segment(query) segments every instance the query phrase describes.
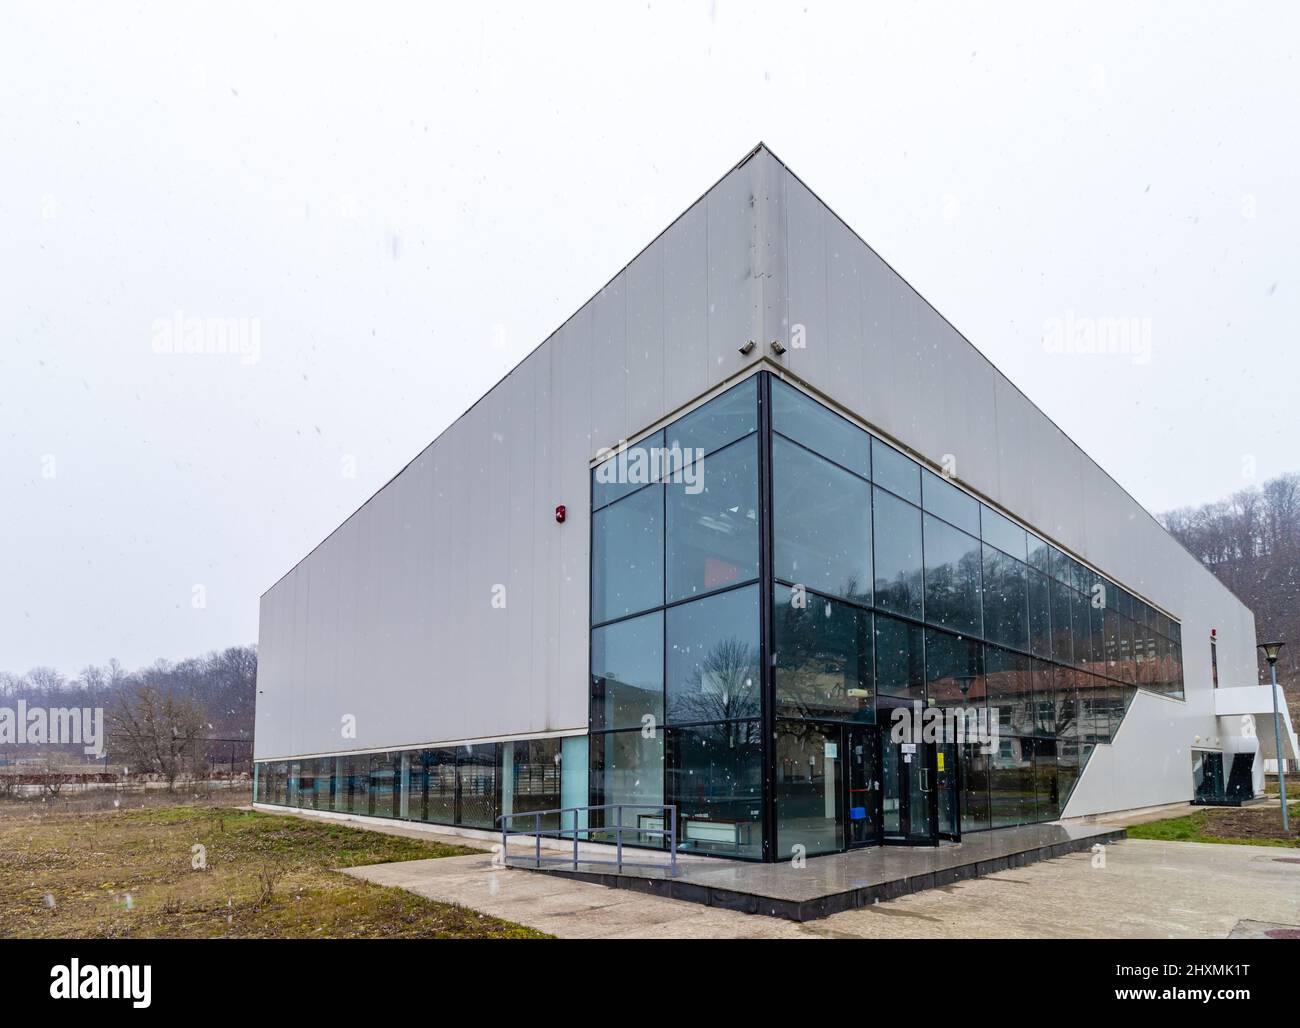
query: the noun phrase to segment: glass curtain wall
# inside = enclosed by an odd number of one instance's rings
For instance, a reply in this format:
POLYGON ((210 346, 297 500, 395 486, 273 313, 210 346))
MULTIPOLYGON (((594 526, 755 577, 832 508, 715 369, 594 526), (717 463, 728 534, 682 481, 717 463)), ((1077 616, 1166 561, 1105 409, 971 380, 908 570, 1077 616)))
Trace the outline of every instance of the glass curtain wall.
MULTIPOLYGON (((592 615, 590 685, 591 804, 616 808, 592 814, 592 839, 614 841, 614 828, 661 828, 664 802, 677 805, 680 850, 761 859, 763 835, 761 646, 759 438, 758 380, 749 378, 634 446, 624 448, 592 471, 592 615)), ((624 844, 663 846, 660 837, 623 832, 624 844)))
MULTIPOLYGON (((639 443, 623 448, 592 471, 591 795, 593 804, 678 804, 683 848, 759 859, 767 804, 769 853, 787 853, 798 843, 809 854, 843 849, 842 827, 834 823, 846 789, 837 748, 843 726, 875 724, 877 705, 965 706, 997 725, 997 744, 958 746, 963 832, 1058 818, 1093 747, 1111 739, 1136 688, 1182 696, 1179 626, 1159 611, 793 386, 764 372, 739 384, 639 443), (774 734, 765 756, 761 727, 766 718, 774 734), (761 438, 762 397, 767 396, 767 439, 761 438), (762 786, 765 759, 772 777, 766 801, 762 786), (763 652, 770 653, 770 679, 765 686, 763 652)), ((623 813, 625 827, 656 814, 629 806, 623 813)))

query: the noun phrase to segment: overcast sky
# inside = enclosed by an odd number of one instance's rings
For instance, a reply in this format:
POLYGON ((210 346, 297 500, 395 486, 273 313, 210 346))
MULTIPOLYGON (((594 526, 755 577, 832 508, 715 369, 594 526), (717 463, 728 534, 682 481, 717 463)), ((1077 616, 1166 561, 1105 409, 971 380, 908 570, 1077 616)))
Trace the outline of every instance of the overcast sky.
POLYGON ((259 595, 600 287, 761 138, 1148 510, 1203 502, 1300 466, 1296 404, 1300 196, 1296 190, 1300 21, 1295 4, 1092 4, 1078 21, 1040 5, 649 3, 447 5, 6 3, 0 61, 0 670, 52 664, 67 673, 116 656, 129 667, 256 640, 259 595), (1068 318, 1136 318, 1150 330, 1151 361, 1053 353, 1044 333, 1068 318), (243 357, 160 353, 175 318, 240 319, 258 350, 243 357))

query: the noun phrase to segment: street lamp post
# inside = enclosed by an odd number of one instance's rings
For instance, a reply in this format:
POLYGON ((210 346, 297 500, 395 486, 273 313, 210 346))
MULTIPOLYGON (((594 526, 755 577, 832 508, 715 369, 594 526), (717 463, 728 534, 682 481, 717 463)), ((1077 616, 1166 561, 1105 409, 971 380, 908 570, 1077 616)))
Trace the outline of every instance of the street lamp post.
POLYGON ((1289 820, 1287 807, 1286 784, 1283 762, 1281 727, 1281 720, 1278 707, 1277 690, 1276 664, 1280 650, 1286 644, 1280 642, 1259 643, 1270 669, 1274 715, 1276 758, 1278 770, 1282 825, 1284 833, 1289 835, 1289 820))

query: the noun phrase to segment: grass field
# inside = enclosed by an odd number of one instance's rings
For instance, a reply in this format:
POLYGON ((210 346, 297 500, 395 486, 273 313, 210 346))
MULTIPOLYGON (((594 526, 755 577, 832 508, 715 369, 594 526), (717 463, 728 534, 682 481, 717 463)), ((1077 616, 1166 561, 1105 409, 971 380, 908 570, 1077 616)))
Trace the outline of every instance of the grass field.
POLYGON ((1287 803, 1292 832, 1289 838, 1281 833, 1280 810, 1277 806, 1244 807, 1240 808, 1220 807, 1199 808, 1196 812, 1179 817, 1128 826, 1127 833, 1130 838, 1156 840, 1300 847, 1300 803, 1287 803))
POLYGON ((367 937, 510 938, 542 937, 532 930, 455 906, 435 903, 401 890, 362 883, 332 869, 365 864, 451 856, 474 851, 459 847, 225 806, 173 806, 98 812, 21 812, 0 818, 0 937, 171 937, 316 938, 367 937))

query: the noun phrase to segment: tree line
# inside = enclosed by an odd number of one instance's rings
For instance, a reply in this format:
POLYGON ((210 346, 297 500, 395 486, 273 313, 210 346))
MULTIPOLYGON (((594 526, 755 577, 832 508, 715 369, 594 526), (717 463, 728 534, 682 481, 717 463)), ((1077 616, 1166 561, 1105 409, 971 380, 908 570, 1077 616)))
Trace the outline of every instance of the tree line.
MULTIPOLYGON (((36 667, 23 674, 0 671, 0 707, 15 709, 21 699, 29 709, 103 709, 105 757, 113 765, 126 765, 132 772, 158 774, 171 783, 180 775, 213 762, 244 764, 251 762, 257 664, 255 646, 235 646, 173 663, 163 660, 130 672, 114 658, 104 665, 88 665, 71 678, 50 667, 36 667)), ((9 762, 32 756, 75 763, 87 760, 82 746, 75 744, 39 746, 0 741, 0 757, 9 762)))
MULTIPOLYGON (((1254 612, 1260 640, 1281 638, 1288 643, 1278 663, 1279 680, 1300 686, 1300 551, 1300 473, 1286 473, 1261 485, 1241 489, 1224 500, 1169 511, 1158 518, 1164 526, 1254 612)), ((1261 659, 1261 674, 1268 674, 1261 659)))

